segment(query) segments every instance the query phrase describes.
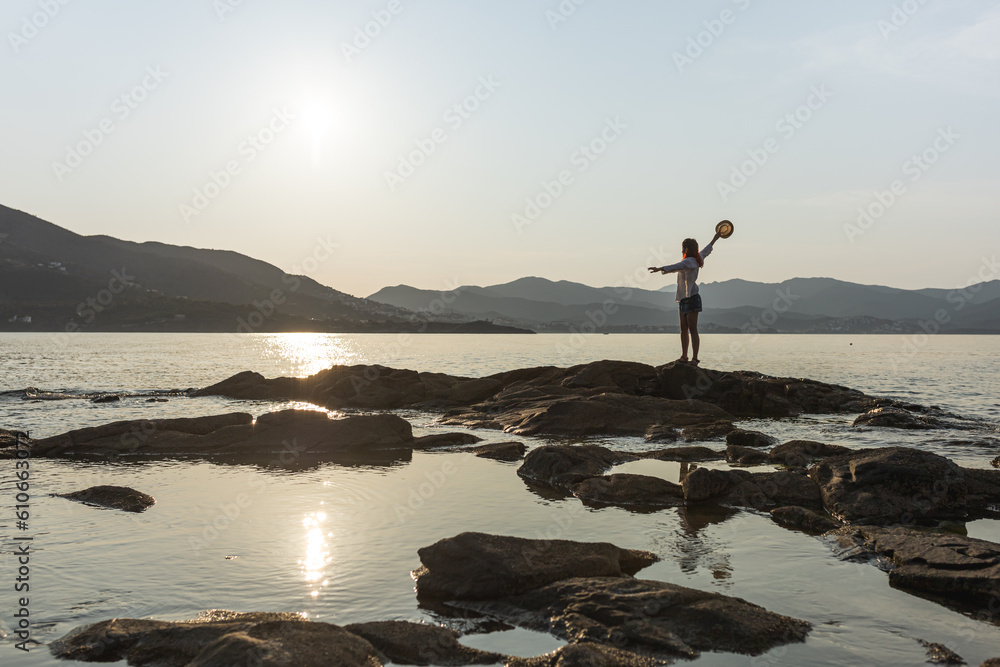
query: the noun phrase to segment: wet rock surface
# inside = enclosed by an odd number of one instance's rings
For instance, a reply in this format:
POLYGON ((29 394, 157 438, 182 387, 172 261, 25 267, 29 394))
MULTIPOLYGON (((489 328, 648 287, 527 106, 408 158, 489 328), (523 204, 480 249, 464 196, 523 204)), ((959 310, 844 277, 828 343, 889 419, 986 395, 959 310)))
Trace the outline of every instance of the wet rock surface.
POLYGON ((609 543, 587 543, 564 540, 540 540, 466 532, 418 550, 422 566, 413 572, 418 596, 446 600, 475 599, 490 599, 514 595, 563 579, 574 577, 619 577, 633 574, 657 561, 658 557, 649 552, 619 548, 609 543))
POLYGON ((758 431, 739 429, 735 429, 726 435, 726 439, 727 445, 749 448, 769 448, 773 447, 777 444, 777 440, 773 437, 758 431))
POLYGON ((852 558, 878 556, 890 561, 889 582, 894 586, 935 596, 982 605, 1000 597, 1000 544, 958 535, 924 531, 905 527, 847 526, 828 533, 838 543, 841 557, 852 558))
POLYGON ((682 486, 660 478, 644 475, 622 473, 588 478, 572 487, 573 494, 590 505, 611 505, 635 507, 667 507, 681 505, 685 501, 682 486))
POLYGON ((247 370, 212 386, 192 392, 192 396, 226 396, 240 399, 303 400, 328 408, 394 409, 406 407, 434 410, 450 410, 443 422, 479 428, 497 428, 524 434, 548 433, 575 435, 594 434, 644 435, 652 429, 666 437, 675 428, 705 427, 703 432, 681 432, 686 439, 704 439, 729 432, 734 417, 784 417, 804 413, 862 412, 878 405, 878 400, 851 389, 810 380, 772 377, 752 372, 721 372, 676 362, 659 367, 624 361, 600 361, 568 368, 542 367, 521 369, 474 379, 376 366, 336 366, 306 378, 267 378, 247 370))
POLYGON ((681 435, 684 440, 691 441, 697 441, 712 440, 725 437, 730 432, 736 428, 732 421, 724 420, 720 420, 712 423, 685 427, 681 431, 681 435))
POLYGON ((483 445, 467 450, 477 456, 477 457, 509 462, 518 461, 524 458, 526 450, 526 446, 520 442, 505 442, 501 443, 492 443, 483 445))
POLYGON ((102 485, 75 492, 63 494, 53 494, 59 497, 101 507, 136 513, 142 512, 155 504, 155 499, 149 495, 127 487, 107 485, 102 485))
POLYGON ((825 459, 809 470, 821 490, 823 503, 829 512, 845 522, 886 525, 895 523, 934 522, 944 519, 963 519, 967 513, 967 486, 963 469, 950 460, 929 452, 901 447, 890 447, 857 451, 825 459))
POLYGON ((252 664, 264 667, 327 667, 332 664, 379 667, 383 664, 372 645, 360 637, 332 624, 306 621, 294 614, 218 612, 193 621, 182 622, 130 619, 114 619, 79 628, 49 646, 50 652, 58 658, 92 662, 111 662, 125 660, 134 667, 231 667, 235 665, 252 664))
POLYGON ((937 429, 942 427, 941 422, 936 418, 926 415, 917 414, 908 410, 896 407, 879 407, 868 411, 856 418, 852 426, 896 428, 900 429, 923 430, 937 429))
POLYGON ((528 481, 556 488, 567 489, 589 477, 600 475, 612 466, 636 459, 633 455, 611 450, 605 447, 597 445, 544 445, 529 452, 516 473, 528 481))
POLYGON ((697 468, 684 477, 682 484, 686 502, 695 503, 711 501, 735 506, 759 509, 791 505, 821 507, 820 490, 807 475, 790 471, 755 473, 743 470, 729 470, 697 468))
POLYGON ((695 658, 703 651, 711 651, 758 655, 776 646, 804 640, 811 628, 807 622, 773 613, 741 599, 683 587, 664 582, 607 576, 603 577, 564 579, 521 594, 496 600, 458 602, 456 606, 501 618, 523 627, 550 632, 572 643, 591 641, 627 650, 637 650, 662 658, 695 658))
POLYGON ((415 443, 409 422, 393 414, 361 415, 332 420, 323 412, 300 410, 286 410, 262 415, 255 422, 249 413, 237 413, 197 418, 125 421, 76 430, 32 442, 32 457, 64 458, 82 456, 120 457, 137 456, 265 456, 280 460, 322 456, 358 450, 411 449, 415 443))
POLYGON ((726 461, 731 464, 748 465, 758 465, 769 461, 768 454, 757 449, 738 445, 727 445, 725 455, 726 461))

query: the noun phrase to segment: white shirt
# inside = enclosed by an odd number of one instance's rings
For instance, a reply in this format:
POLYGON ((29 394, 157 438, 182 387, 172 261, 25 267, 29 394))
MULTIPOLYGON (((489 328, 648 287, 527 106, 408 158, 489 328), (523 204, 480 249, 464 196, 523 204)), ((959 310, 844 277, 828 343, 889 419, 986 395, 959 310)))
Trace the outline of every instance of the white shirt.
MULTIPOLYGON (((676 302, 699 293, 699 289, 696 283, 699 273, 700 268, 694 258, 688 257, 675 264, 660 267, 661 270, 667 273, 678 272, 677 281, 676 302)), ((699 253, 703 261, 713 250, 713 245, 710 243, 703 248, 699 253)))

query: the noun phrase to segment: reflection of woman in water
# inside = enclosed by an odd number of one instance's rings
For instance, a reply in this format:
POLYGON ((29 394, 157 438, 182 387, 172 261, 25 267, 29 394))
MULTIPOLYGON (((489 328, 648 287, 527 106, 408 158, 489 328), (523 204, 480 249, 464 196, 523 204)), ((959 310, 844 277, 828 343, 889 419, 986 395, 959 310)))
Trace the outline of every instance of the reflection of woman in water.
POLYGON ((689 337, 692 348, 691 364, 699 364, 700 337, 697 329, 698 315, 702 310, 702 301, 696 281, 700 270, 704 265, 704 260, 713 250, 713 245, 722 235, 717 232, 711 242, 700 251, 697 241, 691 238, 685 239, 682 244, 683 259, 675 264, 659 267, 649 267, 649 271, 665 274, 674 272, 678 273, 676 297, 679 307, 680 330, 682 354, 678 361, 688 361, 689 337))

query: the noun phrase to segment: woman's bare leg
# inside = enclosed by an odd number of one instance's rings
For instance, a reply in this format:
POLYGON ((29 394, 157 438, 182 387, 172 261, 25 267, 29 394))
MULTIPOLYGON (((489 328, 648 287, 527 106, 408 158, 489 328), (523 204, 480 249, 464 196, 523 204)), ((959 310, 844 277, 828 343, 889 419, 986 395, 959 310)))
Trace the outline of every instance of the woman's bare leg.
POLYGON ((687 315, 683 313, 679 314, 680 326, 680 332, 682 351, 682 355, 679 360, 686 361, 688 357, 689 337, 689 333, 687 315))
POLYGON ((691 312, 687 314, 687 327, 690 333, 692 349, 692 357, 691 359, 694 364, 699 362, 700 337, 698 330, 698 312, 691 312))

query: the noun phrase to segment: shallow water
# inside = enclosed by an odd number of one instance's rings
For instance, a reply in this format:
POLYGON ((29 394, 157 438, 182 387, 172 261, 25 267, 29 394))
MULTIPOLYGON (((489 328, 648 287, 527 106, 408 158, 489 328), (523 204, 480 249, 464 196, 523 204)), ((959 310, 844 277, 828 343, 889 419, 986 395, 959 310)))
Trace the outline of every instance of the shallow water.
MULTIPOLYGON (((573 498, 537 495, 516 476, 516 466, 457 453, 415 452, 411 459, 385 465, 323 465, 290 469, 275 465, 237 465, 171 460, 134 463, 33 461, 31 610, 36 639, 50 641, 79 625, 118 616, 184 619, 210 608, 303 612, 314 619, 338 623, 391 619, 441 621, 417 605, 409 572, 419 564, 416 549, 465 530, 601 541, 657 552, 663 560, 639 575, 733 595, 815 624, 808 641, 755 657, 705 653, 694 665, 922 664, 926 655, 916 639, 944 643, 973 665, 1000 654, 1000 627, 990 622, 890 588, 885 574, 871 565, 839 561, 823 541, 780 528, 764 513, 719 510, 707 515, 678 507, 640 514, 617 508, 589 509, 573 498), (141 515, 102 510, 47 496, 102 483, 132 486, 156 497, 157 505, 141 515)), ((575 350, 569 336, 398 336, 111 334, 73 336, 2 334, 0 338, 0 392, 29 388, 84 394, 112 391, 138 392, 208 385, 247 368, 269 375, 306 375, 334 363, 368 363, 477 376, 523 366, 562 365, 612 357, 660 364, 676 355, 673 336, 589 336, 575 350)), ((968 466, 985 467, 998 453, 996 425, 1000 415, 995 379, 1000 371, 1000 337, 940 337, 926 339, 909 360, 899 356, 913 337, 857 336, 705 336, 703 364, 714 368, 748 368, 771 374, 809 377, 940 407, 983 421, 972 432, 904 433, 853 430, 850 416, 809 415, 790 420, 745 422, 780 439, 807 438, 854 447, 902 444, 933 450, 968 466)), ((209 398, 171 398, 164 404, 128 397, 120 404, 94 404, 82 399, 35 402, 0 394, 0 427, 27 429, 36 437, 121 419, 202 415, 244 410, 257 415, 291 404, 209 398)), ((10 542, 13 496, 11 468, 0 463, 0 621, 10 628, 15 600, 10 542)), ((555 649, 561 642, 547 635, 514 630, 466 637, 464 643, 486 649, 529 656, 555 649)), ((0 646, 3 665, 59 665, 41 647, 22 655, 8 638, 0 646)), ((617 468, 678 481, 680 464, 646 460, 617 468)), ((999 521, 969 523, 969 535, 1000 542, 999 521)), ((649 449, 639 438, 590 439, 622 449, 649 449)), ((434 415, 405 412, 420 434, 433 429, 434 415)), ((489 441, 510 440, 500 432, 475 432, 489 441)), ((519 438, 533 447, 546 439, 519 438)))

